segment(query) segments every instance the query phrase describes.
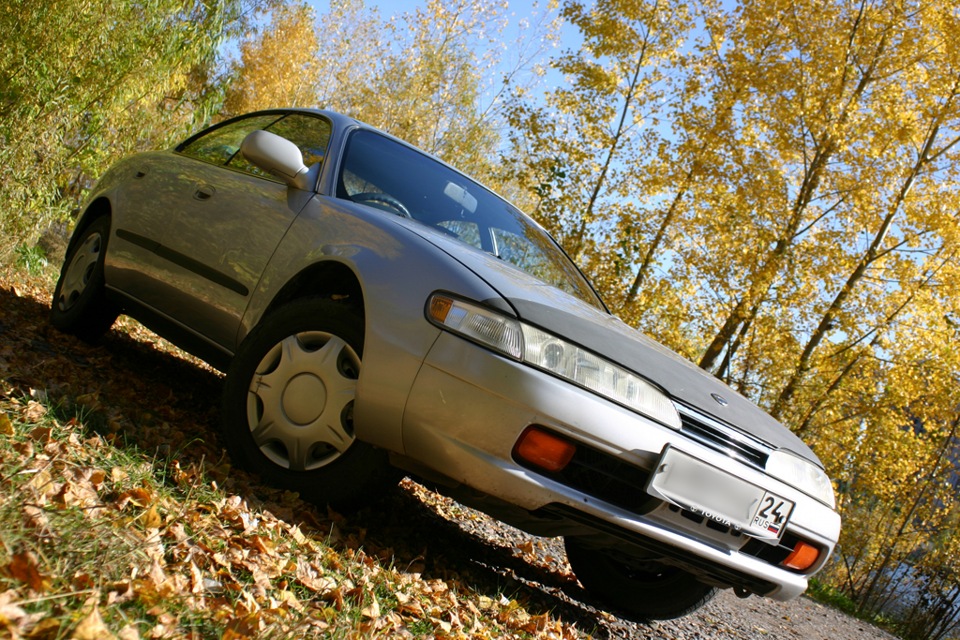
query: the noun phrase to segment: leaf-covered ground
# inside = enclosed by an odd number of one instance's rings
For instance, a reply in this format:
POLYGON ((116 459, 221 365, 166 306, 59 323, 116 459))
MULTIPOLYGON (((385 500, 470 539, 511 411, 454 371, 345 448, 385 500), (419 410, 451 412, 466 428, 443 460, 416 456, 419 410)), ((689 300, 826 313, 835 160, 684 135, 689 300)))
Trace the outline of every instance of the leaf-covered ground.
POLYGON ((292 494, 272 490, 228 464, 214 429, 222 377, 125 318, 96 348, 58 333, 47 324, 50 281, 0 273, 0 638, 95 638, 414 637, 536 637, 746 638, 769 633, 786 637, 867 638, 863 625, 830 613, 854 634, 823 630, 819 606, 803 599, 802 610, 752 598, 748 607, 726 596, 686 620, 651 625, 628 622, 596 608, 571 575, 556 541, 533 539, 407 481, 377 504, 348 517, 321 511, 292 494))

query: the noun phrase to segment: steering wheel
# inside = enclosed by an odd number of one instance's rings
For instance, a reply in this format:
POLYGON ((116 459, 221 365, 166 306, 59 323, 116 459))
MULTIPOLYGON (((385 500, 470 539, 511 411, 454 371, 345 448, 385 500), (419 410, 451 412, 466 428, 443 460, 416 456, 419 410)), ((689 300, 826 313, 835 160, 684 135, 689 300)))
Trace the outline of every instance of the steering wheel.
POLYGON ((408 218, 412 218, 411 214, 404 204, 400 202, 397 198, 385 193, 373 192, 364 192, 355 194, 349 197, 355 202, 369 204, 383 210, 408 218))

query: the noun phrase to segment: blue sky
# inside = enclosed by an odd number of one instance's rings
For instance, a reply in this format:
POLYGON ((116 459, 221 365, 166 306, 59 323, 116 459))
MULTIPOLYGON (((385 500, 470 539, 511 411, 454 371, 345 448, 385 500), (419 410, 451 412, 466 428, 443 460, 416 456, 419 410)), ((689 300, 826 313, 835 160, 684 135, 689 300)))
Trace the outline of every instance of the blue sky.
MULTIPOLYGON (((415 9, 415 8, 425 6, 427 0, 366 0, 365 5, 373 7, 377 7, 383 17, 388 17, 392 15, 399 15, 415 9)), ((510 0, 509 5, 511 10, 520 14, 529 12, 533 4, 532 0, 510 0)), ((329 7, 329 0, 309 0, 310 4, 316 7, 318 11, 326 11, 329 7)))
MULTIPOLYGON (((519 21, 533 14, 535 5, 542 7, 547 5, 550 0, 508 0, 509 6, 507 13, 509 20, 509 25, 507 30, 503 35, 504 42, 512 42, 516 36, 515 28, 519 21)), ((427 0, 365 0, 365 6, 376 8, 380 14, 381 18, 389 18, 393 16, 400 16, 426 6, 427 0)), ((572 29, 568 28, 561 31, 561 49, 577 45, 580 36, 572 29)), ((316 10, 319 15, 329 10, 330 0, 307 0, 316 10)))
MULTIPOLYGON (((508 26, 502 34, 502 41, 505 45, 502 66, 505 72, 516 64, 516 56, 511 56, 510 44, 518 40, 519 34, 517 27, 521 20, 534 16, 535 6, 544 7, 550 0, 508 0, 508 26)), ((426 7, 427 0, 364 0, 365 6, 377 9, 382 19, 414 12, 418 8, 426 7)), ((539 61, 545 65, 549 59, 564 49, 577 48, 580 42, 580 36, 576 29, 568 26, 561 30, 559 47, 555 48, 548 48, 542 52, 539 61)), ((556 72, 548 71, 547 76, 539 83, 542 88, 549 89, 564 82, 556 72)), ((316 10, 317 14, 321 15, 329 10, 330 0, 307 0, 316 10)), ((494 0, 480 0, 492 2, 494 0)))

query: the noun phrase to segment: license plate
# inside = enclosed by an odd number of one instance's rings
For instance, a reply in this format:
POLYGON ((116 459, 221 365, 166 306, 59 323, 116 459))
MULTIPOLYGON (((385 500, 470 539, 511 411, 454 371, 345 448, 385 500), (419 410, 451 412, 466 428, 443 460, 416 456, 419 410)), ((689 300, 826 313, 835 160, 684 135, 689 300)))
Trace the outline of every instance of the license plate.
POLYGON ((727 472, 677 449, 668 446, 664 451, 656 470, 649 481, 647 489, 650 494, 735 530, 771 542, 777 542, 782 535, 794 506, 793 502, 739 478, 727 472))

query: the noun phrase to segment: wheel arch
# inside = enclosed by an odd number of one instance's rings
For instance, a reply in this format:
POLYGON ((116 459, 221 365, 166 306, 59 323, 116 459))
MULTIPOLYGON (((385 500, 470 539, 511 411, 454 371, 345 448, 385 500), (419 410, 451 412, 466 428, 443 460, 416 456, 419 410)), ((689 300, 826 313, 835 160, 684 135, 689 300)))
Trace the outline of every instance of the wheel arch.
POLYGON ((102 217, 108 217, 112 216, 113 210, 112 204, 106 196, 100 196, 91 201, 86 207, 78 219, 67 248, 68 253, 74 246, 78 240, 80 232, 94 221, 102 217))
POLYGON ((327 298, 348 303, 365 323, 366 313, 363 290, 360 280, 352 268, 341 262, 334 260, 325 260, 307 266, 288 280, 265 308, 262 317, 267 315, 295 300, 307 297, 327 298))

